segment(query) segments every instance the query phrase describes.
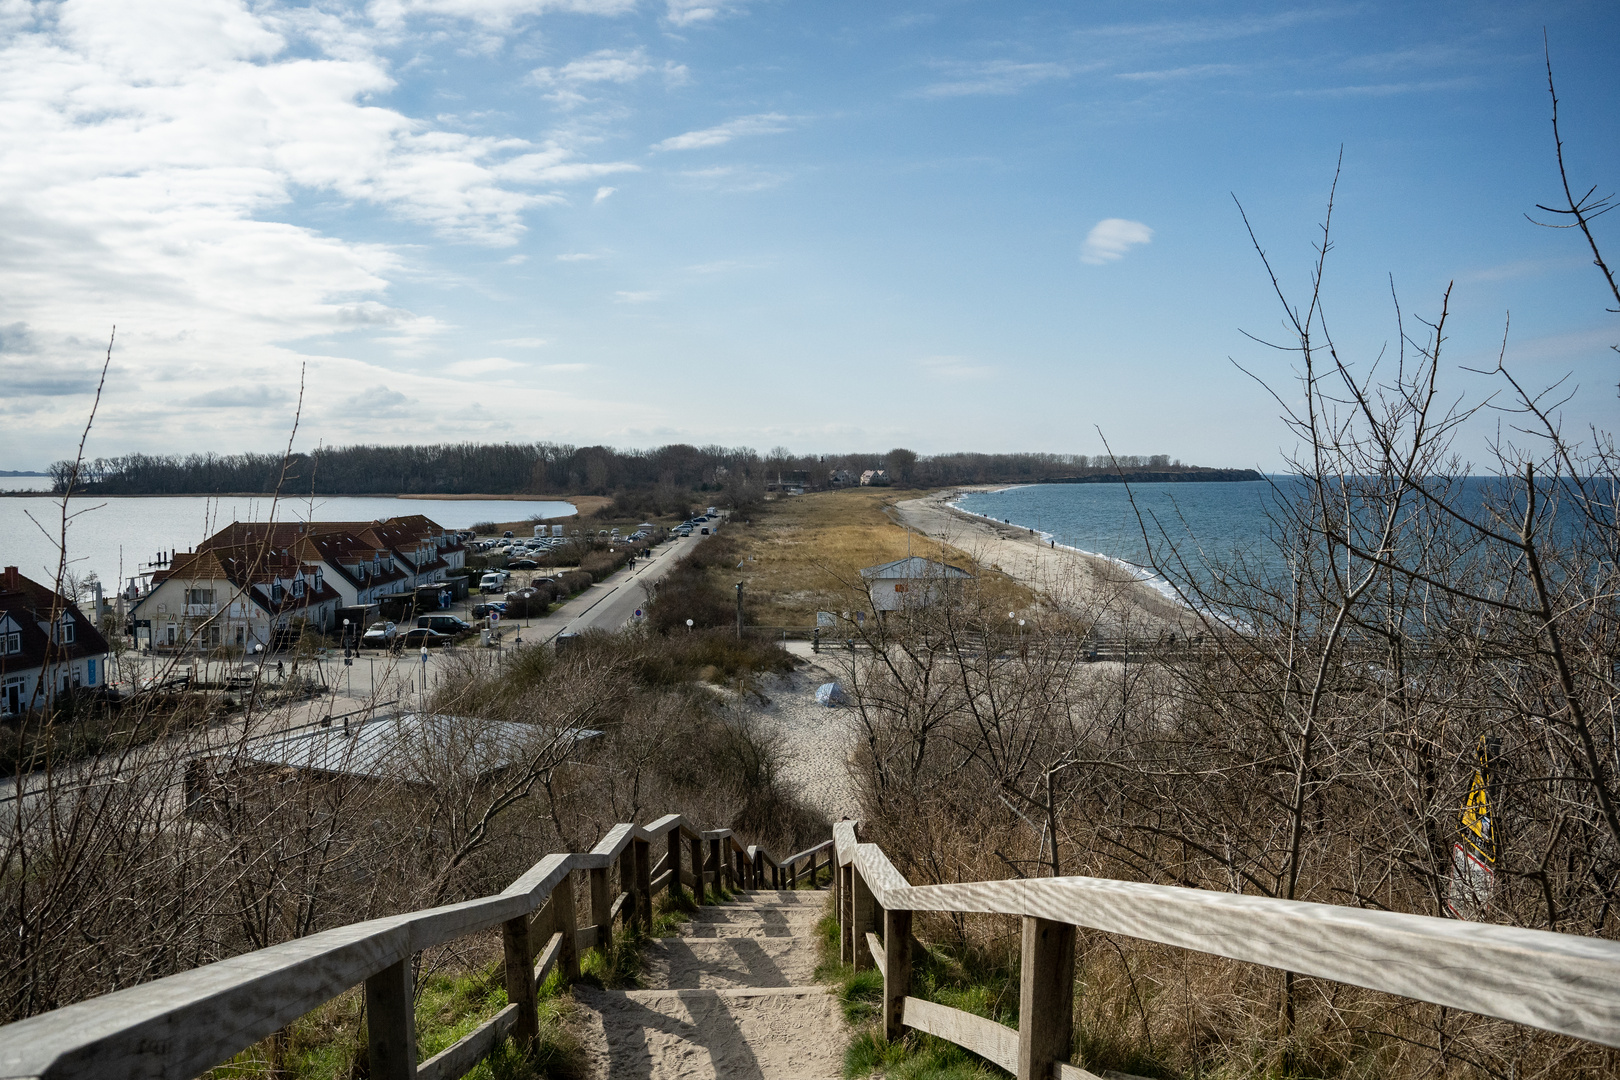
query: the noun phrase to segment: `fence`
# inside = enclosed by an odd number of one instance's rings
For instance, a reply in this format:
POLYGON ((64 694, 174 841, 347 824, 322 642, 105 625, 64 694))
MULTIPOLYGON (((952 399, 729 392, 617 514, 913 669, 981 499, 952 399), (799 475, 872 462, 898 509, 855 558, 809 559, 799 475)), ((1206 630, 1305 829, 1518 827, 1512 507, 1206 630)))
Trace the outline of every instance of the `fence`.
POLYGON ((691 887, 703 904, 706 885, 750 888, 797 886, 801 864, 814 882, 822 869, 832 872, 832 840, 778 862, 763 848, 743 846, 728 829, 698 831, 680 815, 668 815, 646 826, 616 824, 589 853, 549 854, 498 895, 344 926, 65 1007, 0 1027, 0 1077, 75 1078, 117 1077, 188 1080, 232 1057, 358 984, 364 983, 370 1075, 375 1080, 454 1080, 464 1075, 509 1035, 522 1045, 538 1038, 537 990, 556 966, 577 978, 581 949, 607 947, 616 919, 651 924, 652 898, 659 890, 691 887), (412 958, 424 949, 498 926, 502 932, 507 1007, 457 1043, 419 1065, 416 1060, 412 958), (588 875, 589 923, 578 919, 573 874, 588 875), (654 864, 655 845, 664 851, 654 864))
POLYGON ((883 1021, 888 1038, 897 1039, 907 1027, 954 1042, 1026 1080, 1094 1078, 1070 1057, 1077 927, 1090 928, 1337 981, 1499 1018, 1620 1048, 1620 943, 1595 938, 1430 917, 1076 876, 913 887, 875 844, 857 842, 855 822, 842 822, 834 826, 841 960, 883 973, 883 1021), (1016 1030, 986 1018, 910 996, 912 915, 917 911, 1004 914, 1022 917, 1019 1026, 1016 1030))

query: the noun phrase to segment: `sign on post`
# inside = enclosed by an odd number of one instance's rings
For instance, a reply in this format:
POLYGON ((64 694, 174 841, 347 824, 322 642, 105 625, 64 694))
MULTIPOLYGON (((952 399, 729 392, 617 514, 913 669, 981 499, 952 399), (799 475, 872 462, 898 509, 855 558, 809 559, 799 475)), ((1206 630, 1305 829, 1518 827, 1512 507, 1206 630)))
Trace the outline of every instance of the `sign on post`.
POLYGON ((1491 772, 1492 744, 1482 735, 1477 746, 1474 773, 1460 813, 1462 836, 1453 846, 1447 907, 1458 919, 1479 920, 1483 917, 1494 892, 1494 869, 1498 853, 1491 772))

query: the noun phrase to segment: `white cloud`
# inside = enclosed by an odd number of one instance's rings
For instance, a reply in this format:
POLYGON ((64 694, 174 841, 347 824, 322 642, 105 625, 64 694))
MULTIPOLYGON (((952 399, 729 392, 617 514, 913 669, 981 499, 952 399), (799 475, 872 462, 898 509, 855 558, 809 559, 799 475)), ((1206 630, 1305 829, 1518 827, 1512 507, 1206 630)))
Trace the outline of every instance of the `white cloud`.
MULTIPOLYGON (((235 0, 165 0, 161 12, 122 0, 66 0, 38 18, 7 22, 0 48, 0 326, 33 351, 25 358, 36 376, 0 369, 8 408, 29 408, 32 438, 57 440, 83 422, 83 389, 100 334, 115 321, 119 328, 114 366, 96 432, 119 448, 172 449, 173 405, 190 397, 214 395, 186 426, 185 445, 270 446, 289 412, 301 362, 311 357, 305 419, 318 419, 359 388, 391 382, 417 400, 435 401, 450 388, 439 375, 413 376, 332 356, 310 342, 365 338, 382 358, 428 354, 450 327, 438 318, 406 310, 388 295, 396 278, 417 276, 428 238, 506 247, 521 237, 531 211, 568 200, 562 187, 637 168, 628 162, 591 162, 570 145, 462 133, 384 104, 396 81, 377 50, 390 40, 356 12, 281 8, 235 0), (290 224, 295 199, 339 207, 358 203, 392 221, 389 243, 362 242, 327 232, 339 225, 290 224)), ((550 8, 622 11, 624 4, 395 3, 393 12, 483 19, 550 8)), ((12 452, 16 429, 0 432, 0 459, 12 452)), ((9 0, 0 0, 0 18, 15 14, 9 0)))
POLYGON ((655 289, 647 291, 617 291, 614 295, 616 301, 623 303, 645 303, 661 299, 661 293, 655 289))
POLYGON ((627 13, 635 8, 635 0, 372 0, 366 10, 379 26, 388 27, 398 26, 411 16, 436 16, 469 20, 492 27, 505 28, 524 17, 536 16, 548 11, 559 11, 611 16, 627 13))
POLYGON ((540 365, 536 370, 546 373, 576 373, 590 369, 591 365, 584 363, 555 363, 557 364, 540 365))
POLYGON ((1108 218, 1100 221, 1090 230, 1082 246, 1081 261, 1091 265, 1102 265, 1121 259, 1132 246, 1150 243, 1154 230, 1141 222, 1117 218, 1108 218))
POLYGON ((598 188, 593 198, 593 203, 600 203, 615 193, 619 189, 611 186, 603 186, 598 188))
POLYGON ((535 337, 523 338, 504 339, 495 342, 495 344, 517 348, 539 348, 547 345, 549 340, 535 337))
POLYGON ((941 98, 967 96, 1014 94, 1039 83, 1068 78, 1077 70, 1068 65, 1054 62, 1021 62, 1009 60, 994 60, 974 63, 955 63, 939 65, 947 74, 947 79, 923 87, 918 93, 925 97, 941 98))
POLYGON ((752 135, 781 133, 790 129, 793 119, 781 113, 767 113, 739 117, 710 128, 692 131, 665 139, 653 146, 658 150, 687 150, 713 147, 723 145, 738 137, 752 135))
POLYGON ((496 374, 524 368, 523 365, 503 357, 490 357, 486 358, 459 360, 446 365, 445 369, 449 374, 459 377, 496 374))
POLYGON ((713 20, 740 8, 742 5, 734 0, 667 0, 666 19, 672 24, 678 26, 686 26, 713 20))
POLYGON ((1177 79, 1210 77, 1239 74, 1247 70, 1244 66, 1222 63, 1211 63, 1166 69, 1118 73, 1116 78, 1138 81, 1168 81, 1177 79))
POLYGON ((772 172, 751 167, 718 166, 704 169, 682 171, 679 175, 703 188, 716 191, 742 193, 763 190, 779 186, 789 178, 787 174, 772 172))
POLYGON ((600 255, 592 253, 563 253, 556 256, 556 260, 560 262, 594 261, 600 259, 600 255))
POLYGON ((994 374, 994 368, 973 362, 970 358, 950 355, 942 355, 920 358, 917 362, 918 366, 924 369, 925 377, 957 381, 965 381, 989 377, 994 374))

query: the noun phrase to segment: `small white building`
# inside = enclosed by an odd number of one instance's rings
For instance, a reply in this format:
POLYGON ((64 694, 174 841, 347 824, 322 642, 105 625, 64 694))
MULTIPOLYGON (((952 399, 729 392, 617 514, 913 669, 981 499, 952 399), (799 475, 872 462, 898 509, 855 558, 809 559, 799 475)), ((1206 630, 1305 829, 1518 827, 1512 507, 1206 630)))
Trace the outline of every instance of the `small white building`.
POLYGON ((880 613, 924 607, 939 601, 964 580, 972 579, 972 574, 953 566, 924 558, 913 556, 860 570, 874 608, 880 613))

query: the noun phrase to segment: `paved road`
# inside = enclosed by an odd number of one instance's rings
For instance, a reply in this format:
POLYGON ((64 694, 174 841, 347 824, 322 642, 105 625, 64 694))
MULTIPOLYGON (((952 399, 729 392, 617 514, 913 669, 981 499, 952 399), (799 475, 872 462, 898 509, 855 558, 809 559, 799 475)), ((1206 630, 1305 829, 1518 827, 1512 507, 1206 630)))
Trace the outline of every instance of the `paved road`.
POLYGON ((634 570, 621 570, 582 593, 545 618, 532 621, 531 626, 523 631, 524 641, 549 642, 565 630, 577 633, 592 629, 619 630, 632 620, 637 609, 644 609, 649 589, 668 575, 676 562, 704 538, 695 532, 691 537, 673 539, 654 549, 652 557, 639 563, 634 570))

